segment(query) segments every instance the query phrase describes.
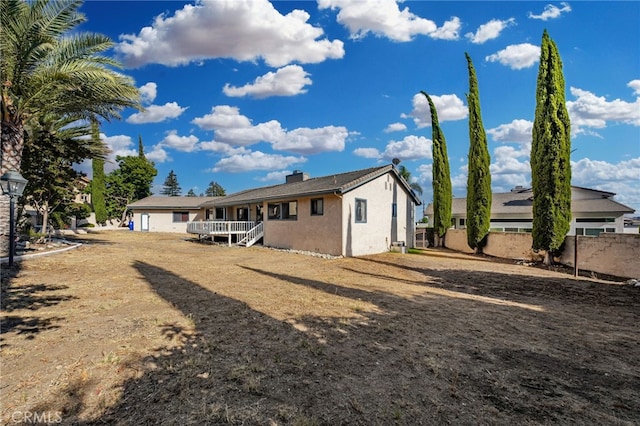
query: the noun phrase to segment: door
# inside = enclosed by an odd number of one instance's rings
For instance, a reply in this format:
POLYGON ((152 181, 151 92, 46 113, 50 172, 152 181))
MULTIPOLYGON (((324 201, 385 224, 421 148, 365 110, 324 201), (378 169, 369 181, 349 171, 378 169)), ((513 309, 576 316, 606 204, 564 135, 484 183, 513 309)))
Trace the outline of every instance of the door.
POLYGON ((149 230, 149 214, 147 213, 143 213, 141 216, 141 231, 146 232, 150 231, 149 230))

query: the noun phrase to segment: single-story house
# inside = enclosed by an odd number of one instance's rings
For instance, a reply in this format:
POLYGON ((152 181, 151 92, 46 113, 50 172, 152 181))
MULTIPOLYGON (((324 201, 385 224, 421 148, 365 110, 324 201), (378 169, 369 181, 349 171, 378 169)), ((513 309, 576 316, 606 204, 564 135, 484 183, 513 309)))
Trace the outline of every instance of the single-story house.
MULTIPOLYGON (((572 186, 572 221, 568 235, 585 235, 596 236, 603 232, 612 233, 624 233, 624 215, 634 213, 634 209, 613 200, 615 193, 576 186, 572 186)), ((492 194, 491 221, 490 231, 497 232, 531 232, 533 217, 532 209, 533 195, 532 189, 519 186, 509 192, 492 194)), ((452 198, 452 227, 458 229, 464 229, 466 222, 466 198, 452 198)), ((424 212, 429 219, 429 223, 433 223, 433 205, 429 203, 424 212)))
MULTIPOLYGON (((316 252, 333 255, 354 256, 386 252, 395 244, 413 245, 415 233, 415 206, 422 203, 392 164, 367 169, 315 178, 311 178, 305 173, 297 171, 286 177, 286 183, 246 190, 223 197, 207 200, 197 197, 193 201, 194 217, 187 226, 187 232, 203 236, 226 235, 241 245, 248 245, 262 238, 264 245, 272 247, 316 252), (196 199, 202 200, 197 205, 196 199)), ((130 205, 136 218, 142 213, 140 207, 149 203, 145 199, 130 205)), ((176 208, 165 205, 164 214, 175 218, 176 208)), ((148 230, 165 231, 147 225, 148 230)), ((135 230, 145 230, 136 225, 135 230)), ((160 223, 173 222, 166 219, 160 223)))
POLYGON ((175 197, 165 196, 150 196, 132 203, 127 206, 131 211, 133 216, 133 228, 135 231, 154 232, 168 232, 187 233, 187 223, 192 221, 209 219, 205 216, 206 212, 200 206, 205 202, 209 202, 222 197, 195 197, 179 196, 175 197))

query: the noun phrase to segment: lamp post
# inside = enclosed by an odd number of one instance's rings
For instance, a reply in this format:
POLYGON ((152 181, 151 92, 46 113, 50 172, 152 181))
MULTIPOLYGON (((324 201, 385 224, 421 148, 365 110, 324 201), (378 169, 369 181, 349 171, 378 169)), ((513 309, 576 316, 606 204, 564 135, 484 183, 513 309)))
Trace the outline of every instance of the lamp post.
POLYGON ((10 200, 9 235, 9 266, 13 266, 13 261, 15 246, 15 236, 14 203, 14 197, 18 197, 22 195, 28 181, 17 171, 8 171, 0 177, 0 184, 2 189, 2 193, 9 196, 10 200))

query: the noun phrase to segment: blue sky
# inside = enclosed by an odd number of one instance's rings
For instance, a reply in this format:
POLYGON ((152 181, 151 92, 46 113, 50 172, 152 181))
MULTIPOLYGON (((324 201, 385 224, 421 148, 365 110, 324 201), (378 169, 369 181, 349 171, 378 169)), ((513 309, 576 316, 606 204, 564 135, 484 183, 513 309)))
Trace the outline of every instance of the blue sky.
POLYGON ((283 183, 285 174, 301 169, 314 177, 387 164, 396 156, 422 187, 425 205, 431 201, 432 132, 428 106, 420 90, 431 94, 446 138, 455 197, 465 197, 469 142, 467 101, 468 79, 465 51, 472 57, 479 83, 481 110, 491 157, 492 186, 495 192, 505 192, 517 185, 530 186, 529 160, 540 43, 545 28, 558 46, 563 63, 567 104, 572 124, 572 184, 617 193, 616 200, 640 211, 640 2, 507 2, 417 2, 332 0, 271 2, 265 0, 161 1, 88 1, 81 7, 88 20, 80 29, 109 35, 116 44, 110 54, 118 58, 141 91, 146 112, 123 111, 122 120, 103 124, 101 134, 115 155, 136 155, 138 136, 142 137, 147 157, 155 162, 158 171, 153 190, 157 194, 170 170, 175 171, 184 195, 191 187, 199 195, 214 180, 231 193, 248 188, 283 183))

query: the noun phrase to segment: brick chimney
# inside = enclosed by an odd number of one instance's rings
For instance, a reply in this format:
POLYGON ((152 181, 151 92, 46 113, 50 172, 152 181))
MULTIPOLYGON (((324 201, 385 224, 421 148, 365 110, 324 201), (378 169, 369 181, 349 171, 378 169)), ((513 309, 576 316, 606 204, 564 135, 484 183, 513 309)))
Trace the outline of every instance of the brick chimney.
POLYGON ((286 176, 286 184, 290 183, 299 182, 305 181, 309 179, 309 175, 306 173, 304 173, 300 170, 294 170, 292 174, 286 176))

